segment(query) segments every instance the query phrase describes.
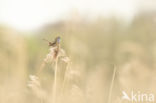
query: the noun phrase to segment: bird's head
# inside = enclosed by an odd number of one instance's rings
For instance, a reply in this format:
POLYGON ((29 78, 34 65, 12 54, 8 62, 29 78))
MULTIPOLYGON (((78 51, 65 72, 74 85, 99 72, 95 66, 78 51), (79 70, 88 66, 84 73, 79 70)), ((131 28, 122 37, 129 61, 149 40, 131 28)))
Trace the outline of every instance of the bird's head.
POLYGON ((59 35, 58 38, 57 36, 55 40, 57 43, 61 43, 60 42, 61 39, 59 35))

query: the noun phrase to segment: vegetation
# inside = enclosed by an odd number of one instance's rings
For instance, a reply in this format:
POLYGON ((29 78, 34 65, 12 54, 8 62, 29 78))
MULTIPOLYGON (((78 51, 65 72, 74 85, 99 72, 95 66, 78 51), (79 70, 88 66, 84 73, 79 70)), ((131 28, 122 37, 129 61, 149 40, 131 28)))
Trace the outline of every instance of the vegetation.
POLYGON ((58 22, 54 24, 50 23, 38 31, 31 33, 35 35, 30 36, 20 35, 21 34, 26 34, 28 33, 19 32, 11 28, 1 26, 0 29, 0 97, 0 103, 72 103, 121 103, 131 103, 128 101, 121 101, 122 92, 123 90, 130 93, 132 89, 136 91, 148 92, 156 94, 155 84, 156 82, 155 76, 156 70, 156 31, 156 24, 155 13, 140 13, 129 23, 114 17, 110 18, 100 17, 97 20, 89 21, 85 18, 71 16, 71 19, 58 22), (52 42, 56 36, 60 36, 61 38, 59 53, 53 58, 57 47, 49 47, 47 42, 41 40, 44 38, 52 42))

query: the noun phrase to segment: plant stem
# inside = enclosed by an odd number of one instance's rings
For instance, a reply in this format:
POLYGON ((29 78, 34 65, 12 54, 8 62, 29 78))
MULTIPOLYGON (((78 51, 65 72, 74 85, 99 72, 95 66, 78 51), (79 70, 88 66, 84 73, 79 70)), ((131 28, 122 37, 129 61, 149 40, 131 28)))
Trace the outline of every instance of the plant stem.
POLYGON ((116 67, 114 66, 113 76, 112 79, 109 92, 108 103, 111 103, 112 91, 114 83, 115 76, 116 72, 116 67))
POLYGON ((56 103, 57 97, 57 93, 56 95, 57 91, 57 69, 58 69, 57 65, 58 61, 58 57, 57 56, 55 63, 55 69, 54 78, 53 91, 53 103, 56 103))

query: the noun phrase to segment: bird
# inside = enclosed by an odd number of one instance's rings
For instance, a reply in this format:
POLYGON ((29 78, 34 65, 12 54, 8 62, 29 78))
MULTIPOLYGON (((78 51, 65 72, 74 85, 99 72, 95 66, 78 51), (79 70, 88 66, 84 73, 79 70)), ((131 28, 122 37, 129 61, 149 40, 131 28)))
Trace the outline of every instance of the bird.
POLYGON ((48 42, 49 44, 47 45, 54 47, 59 45, 60 43, 60 41, 61 39, 59 35, 58 38, 57 36, 53 42, 51 42, 46 39, 42 39, 48 42))

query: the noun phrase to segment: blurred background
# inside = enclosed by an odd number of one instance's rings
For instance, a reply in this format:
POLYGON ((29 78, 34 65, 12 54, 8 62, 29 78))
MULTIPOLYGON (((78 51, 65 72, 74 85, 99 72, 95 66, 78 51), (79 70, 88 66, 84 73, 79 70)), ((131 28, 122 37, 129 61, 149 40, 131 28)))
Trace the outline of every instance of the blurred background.
MULTIPOLYGON (((0 0, 0 103, 52 103, 49 101, 40 102, 38 98, 33 94, 32 94, 27 85, 29 79, 29 75, 36 75, 36 73, 41 66, 44 59, 49 51, 48 43, 42 40, 44 38, 50 41, 54 40, 56 36, 61 36, 61 48, 63 48, 72 62, 71 69, 73 69, 71 81, 73 81, 68 91, 71 91, 68 99, 68 103, 104 103, 108 101, 110 92, 109 92, 114 68, 114 64, 117 70, 116 71, 115 78, 112 90, 111 101, 113 103, 119 103, 123 90, 130 94, 132 90, 137 91, 141 91, 141 93, 151 93, 156 94, 156 42, 156 0, 76 0, 4 0, 0 0)), ((53 79, 53 72, 51 68, 48 64, 39 76, 42 82, 42 88, 48 95, 48 91, 51 86, 50 84, 53 79)), ((124 103, 130 103, 130 101, 121 101, 124 103)), ((60 64, 61 69, 63 65, 60 64)))

